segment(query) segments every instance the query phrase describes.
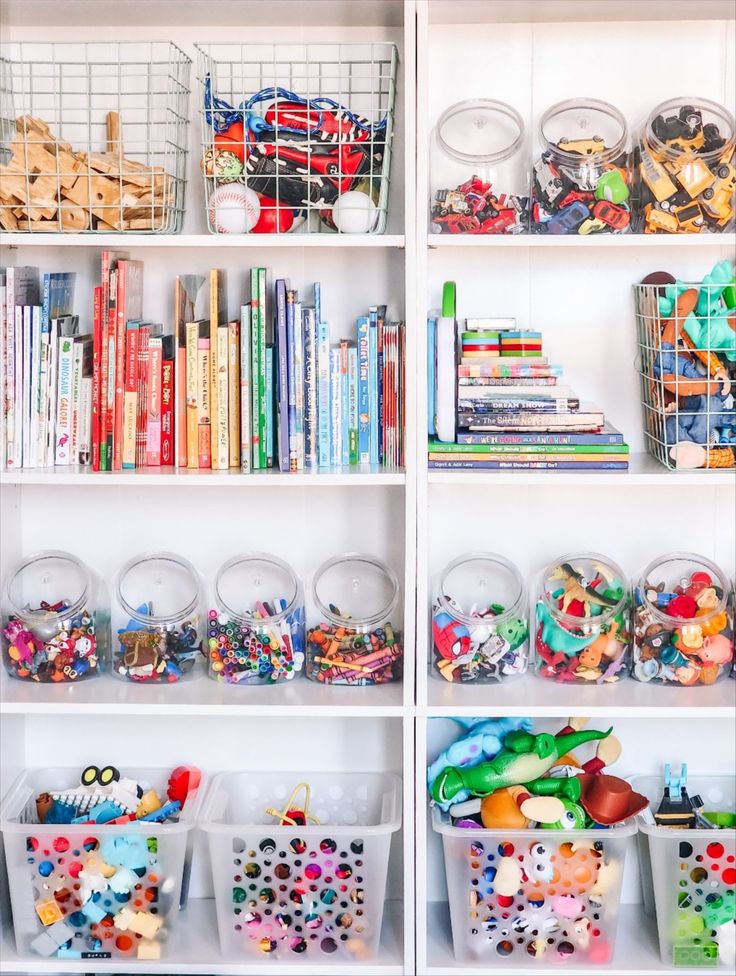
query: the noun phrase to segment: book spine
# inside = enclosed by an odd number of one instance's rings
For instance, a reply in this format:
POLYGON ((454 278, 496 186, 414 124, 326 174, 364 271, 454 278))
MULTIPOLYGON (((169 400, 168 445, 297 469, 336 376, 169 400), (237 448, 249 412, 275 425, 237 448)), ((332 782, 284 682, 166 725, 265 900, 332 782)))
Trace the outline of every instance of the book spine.
POLYGON ((317 335, 315 315, 314 309, 303 309, 304 355, 305 445, 305 465, 310 468, 316 467, 317 462, 318 425, 317 420, 317 335))
POLYGON ((22 331, 23 340, 22 345, 23 358, 22 401, 22 467, 29 467, 31 462, 30 451, 30 411, 32 380, 32 306, 22 306, 22 320, 23 324, 22 331))
POLYGON ((350 465, 356 465, 359 461, 358 436, 358 369, 357 348, 351 345, 348 350, 348 400, 349 420, 348 425, 349 435, 349 443, 348 460, 350 465))
POLYGON ((330 461, 332 466, 337 468, 341 465, 342 452, 341 387, 340 348, 330 348, 330 438, 331 444, 330 461))
POLYGON ((161 374, 162 378, 161 387, 161 443, 160 462, 162 466, 170 466, 174 464, 175 452, 175 424, 174 420, 175 394, 175 379, 174 360, 163 360, 161 374))
POLYGON ((138 338, 138 363, 136 409, 135 432, 135 466, 141 468, 146 465, 147 410, 149 377, 149 350, 151 338, 150 326, 140 326, 138 338))
POLYGON ((240 468, 245 473, 250 473, 251 467, 251 445, 250 441, 251 427, 251 341, 250 318, 250 305, 242 305, 241 310, 240 338, 240 468))
POLYGON ((187 360, 186 337, 186 322, 182 326, 184 334, 180 343, 175 349, 176 359, 175 364, 174 391, 176 411, 175 436, 177 454, 176 461, 178 467, 184 468, 188 467, 188 451, 189 443, 187 435, 187 360))
POLYGON ((460 410, 495 413, 558 413, 575 412, 579 407, 579 400, 573 398, 549 399, 529 399, 495 398, 484 396, 462 396, 458 397, 458 406, 460 410))
POLYGON ((405 467, 405 442, 406 420, 406 330, 405 323, 399 323, 398 334, 398 379, 397 384, 399 408, 398 413, 399 457, 398 455, 397 466, 405 467))
POLYGON ((295 401, 296 435, 297 470, 303 472, 305 459, 304 424, 304 378, 302 312, 301 303, 295 301, 294 308, 294 352, 295 374, 295 401))
POLYGON ((486 451, 482 453, 466 452, 457 452, 450 455, 442 452, 430 452, 427 459, 432 462, 463 461, 475 462, 494 461, 499 461, 521 463, 533 462, 537 463, 573 461, 589 464, 594 464, 608 462, 625 462, 629 459, 627 453, 588 453, 584 451, 576 451, 572 448, 559 448, 554 452, 539 452, 529 448, 526 452, 510 453, 502 450, 498 451, 486 451))
POLYGON ((297 471, 297 441, 296 418, 296 376, 295 353, 295 295, 294 291, 288 291, 286 309, 287 333, 288 390, 288 418, 289 440, 289 469, 292 473, 297 471))
POLYGON ((210 367, 210 339, 200 337, 197 342, 197 368, 198 372, 197 389, 197 395, 198 413, 197 417, 198 435, 198 468, 203 469, 211 468, 211 428, 210 395, 211 372, 210 367))
POLYGON ((341 416, 341 452, 340 463, 344 466, 348 466, 350 462, 349 455, 349 428, 350 424, 349 403, 349 378, 348 343, 345 339, 340 344, 340 394, 341 416))
POLYGON ((509 428, 569 426, 580 429, 589 429, 603 426, 604 418, 602 414, 584 413, 561 414, 557 413, 540 413, 522 412, 517 414, 511 413, 487 413, 458 411, 458 424, 463 427, 487 427, 509 428))
POLYGON ((321 286, 320 282, 315 282, 313 287, 314 289, 314 311, 316 324, 318 324, 322 321, 321 290, 321 286))
POLYGON ((100 379, 99 406, 99 471, 107 470, 107 412, 108 390, 109 356, 109 305, 110 283, 110 252, 104 249, 101 254, 101 274, 100 278, 101 300, 100 379))
POLYGON ((14 310, 9 303, 11 273, 12 269, 8 269, 5 291, 2 304, 3 326, 3 416, 5 427, 5 452, 2 459, 6 467, 11 468, 15 465, 14 450, 14 408, 15 386, 15 327, 14 310))
POLYGON ((115 305, 117 293, 117 269, 112 269, 109 274, 106 304, 103 299, 103 351, 102 374, 101 445, 101 470, 112 470, 112 441, 115 375, 115 336, 117 319, 115 305))
POLYGON ((58 367, 58 324, 57 320, 51 320, 48 347, 49 376, 47 402, 48 419, 47 430, 47 441, 43 464, 50 466, 54 465, 55 445, 55 432, 57 397, 58 367))
POLYGON ((554 461, 550 460, 540 461, 473 461, 445 460, 441 461, 432 461, 428 463, 429 468, 446 470, 457 469, 523 470, 628 470, 628 461, 603 462, 597 461, 592 462, 582 461, 554 461))
POLYGON ((77 463, 79 451, 79 442, 81 383, 83 372, 82 362, 83 358, 83 342, 76 339, 74 343, 72 377, 71 433, 70 440, 70 455, 72 463, 77 463))
POLYGON ((217 448, 217 463, 213 462, 213 468, 220 470, 227 470, 229 466, 229 397, 228 384, 229 362, 229 328, 226 323, 217 327, 217 350, 216 354, 217 362, 217 391, 216 395, 217 409, 217 415, 216 419, 217 429, 215 440, 217 448))
POLYGON ((396 463, 396 445, 397 439, 396 422, 397 408, 396 371, 396 339, 398 327, 396 323, 390 323, 385 326, 384 334, 385 356, 385 389, 384 393, 385 407, 383 422, 384 429, 382 462, 393 467, 396 463))
POLYGON ((49 417, 48 402, 50 379, 51 358, 50 347, 50 323, 44 319, 42 312, 41 330, 40 375, 38 405, 38 434, 36 442, 36 459, 37 465, 42 466, 46 463, 48 444, 49 417))
POLYGON ((260 395, 260 364, 258 314, 258 268, 252 268, 250 272, 250 289, 251 293, 250 312, 251 352, 251 436, 252 466, 253 470, 260 470, 259 423, 260 395))
POLYGON ((123 412, 122 468, 127 469, 136 469, 136 454, 138 403, 140 385, 139 380, 139 373, 141 365, 140 349, 141 335, 137 323, 129 322, 126 328, 126 343, 123 412))
POLYGON ((92 386, 91 449, 91 462, 93 471, 100 471, 100 415, 102 351, 102 287, 97 285, 94 289, 93 314, 93 363, 92 386))
POLYGON ((377 325, 377 442, 378 462, 382 463, 384 459, 385 444, 384 440, 385 422, 385 394, 384 390, 386 378, 386 357, 384 348, 385 312, 385 305, 378 308, 377 325))
POLYGON ((259 455, 260 469, 267 468, 266 437, 266 416, 268 408, 266 389, 266 346, 267 342, 266 273, 266 268, 257 268, 258 303, 259 358, 259 455))
POLYGON ((289 471, 289 439, 288 416, 288 354, 286 312, 286 282, 280 278, 276 283, 277 333, 278 370, 277 374, 278 384, 278 437, 279 467, 281 471, 289 471))
POLYGON ((42 367, 41 362, 42 348, 42 306, 31 306, 31 339, 32 343, 31 356, 31 382, 29 428, 29 458, 31 467, 38 467, 38 441, 40 422, 40 394, 42 367))
MULTIPOLYGON (((207 453, 211 462, 203 466, 200 460, 200 467, 211 467, 215 469, 219 468, 220 453, 218 443, 219 425, 218 350, 218 334, 220 299, 219 291, 220 287, 220 275, 218 269, 210 269, 209 343, 207 356, 209 372, 208 391, 208 420, 211 443, 207 453)), ((200 459, 203 453, 200 434, 200 459)))
POLYGON ((329 334, 329 325, 317 319, 317 458, 319 467, 330 467, 330 359, 329 334))
POLYGON ((359 421, 359 457, 360 463, 370 463, 370 412, 369 379, 369 319, 361 316, 358 320, 358 399, 359 421))
POLYGON ((21 306, 13 306, 13 314, 15 325, 14 334, 15 338, 14 405, 14 445, 15 467, 22 467, 23 433, 23 383, 24 379, 23 338, 23 310, 21 306))
POLYGON ((54 463, 58 465, 67 465, 71 463, 70 446, 72 377, 74 342, 72 337, 60 336, 58 340, 58 374, 56 424, 55 436, 56 440, 54 463))
POLYGON ((113 470, 122 470, 123 424, 123 411, 125 364, 125 348, 127 269, 128 261, 118 261, 116 316, 115 339, 115 389, 113 411, 113 470))
POLYGON ((162 410, 162 378, 163 342, 162 337, 156 336, 149 339, 149 351, 147 397, 146 435, 145 444, 145 464, 156 467, 161 466, 162 410))
POLYGON ((82 376, 80 391, 79 447, 78 462, 84 466, 89 466, 91 461, 91 431, 92 409, 92 389, 93 381, 91 376, 82 376))
POLYGON ((266 459, 268 467, 273 467, 274 449, 274 345, 267 345, 266 350, 266 400, 267 404, 266 419, 266 459))
POLYGON ((191 469, 198 468, 198 420, 199 416, 198 399, 199 374, 198 369, 198 322, 191 322, 186 324, 186 415, 187 467, 191 469))
POLYGON ((239 336, 240 326, 238 321, 233 321, 228 324, 228 374, 227 378, 228 388, 228 441, 229 445, 228 464, 229 468, 238 468, 240 464, 240 405, 239 336))
POLYGON ((368 343, 369 357, 369 455, 371 465, 377 465, 379 460, 378 441, 378 358, 377 330, 377 309, 370 309, 369 318, 369 339, 368 343))
POLYGON ((555 447, 571 445, 589 446, 594 445, 623 445, 623 435, 618 433, 603 433, 548 433, 544 432, 514 433, 458 433, 457 443, 461 445, 505 445, 534 446, 547 445, 555 447))

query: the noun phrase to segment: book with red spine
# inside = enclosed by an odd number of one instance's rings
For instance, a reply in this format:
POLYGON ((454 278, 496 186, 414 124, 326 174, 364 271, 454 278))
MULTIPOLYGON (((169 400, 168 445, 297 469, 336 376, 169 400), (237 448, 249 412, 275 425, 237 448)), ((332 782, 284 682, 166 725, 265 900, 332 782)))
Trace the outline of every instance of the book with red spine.
POLYGON ((101 425, 101 448, 104 434, 105 462, 104 470, 112 471, 113 456, 114 407, 115 397, 116 353, 117 307, 117 288, 118 272, 117 268, 111 268, 109 276, 108 313, 106 324, 103 312, 103 327, 106 331, 106 338, 103 348, 107 350, 107 363, 104 372, 105 387, 104 414, 104 429, 101 425))
MULTIPOLYGON (((161 407, 161 457, 160 462, 162 466, 169 466, 174 464, 175 436, 174 438, 175 407, 174 358, 167 358, 162 360, 161 407)), ((164 347, 164 356, 168 353, 164 347)), ((184 440, 187 435, 184 430, 184 440)), ((180 431, 179 438, 183 437, 180 431)))
POLYGON ((138 349, 140 337, 138 323, 130 322, 126 327, 124 382, 122 425, 121 465, 123 469, 134 469, 136 465, 135 451, 136 447, 136 418, 137 412, 139 360, 138 349))
POLYGON ((152 336, 149 341, 148 365, 147 402, 146 435, 145 442, 145 465, 157 467, 161 465, 161 413, 162 391, 162 336, 152 336))
POLYGON ((142 468, 146 462, 147 407, 147 396, 149 373, 149 347, 151 335, 151 325, 141 325, 138 352, 138 391, 136 425, 136 467, 142 468))
POLYGON ((127 321, 139 321, 142 317, 143 262, 124 259, 117 262, 118 277, 117 282, 115 373, 115 386, 113 432, 113 470, 120 470, 122 466, 122 415, 124 391, 125 341, 125 330, 127 321))
POLYGON ((93 471, 100 471, 100 418, 101 396, 101 366, 103 335, 102 328, 102 286, 96 286, 94 290, 93 309, 93 361, 92 384, 91 459, 93 471))

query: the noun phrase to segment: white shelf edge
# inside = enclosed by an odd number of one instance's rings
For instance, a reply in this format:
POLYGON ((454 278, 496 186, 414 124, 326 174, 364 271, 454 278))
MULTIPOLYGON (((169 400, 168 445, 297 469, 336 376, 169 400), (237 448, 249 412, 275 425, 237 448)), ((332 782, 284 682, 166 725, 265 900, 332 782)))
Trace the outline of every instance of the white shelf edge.
POLYGON ((89 233, 76 234, 54 233, 5 233, 0 235, 0 247, 52 247, 63 246, 117 248, 150 247, 205 248, 262 248, 266 247, 311 248, 405 248, 405 236, 401 234, 367 235, 316 234, 250 235, 178 234, 144 234, 122 233, 101 234, 89 233))
POLYGON ((736 233, 687 235, 649 235, 641 234, 607 235, 603 234, 586 236, 576 235, 438 235, 428 234, 428 248, 430 252, 437 249, 474 248, 558 248, 579 247, 592 249, 605 248, 654 247, 679 248, 692 247, 713 247, 733 249, 736 245, 736 233))
MULTIPOLYGON (((691 708, 684 708, 677 706, 613 706, 592 706, 584 708, 587 715, 593 718, 613 718, 624 719, 645 718, 654 720, 678 718, 697 719, 736 719, 736 707, 720 706, 707 706, 691 708)), ((509 717, 522 716, 534 718, 555 718, 581 707, 570 701, 567 710, 562 706, 530 706, 526 707, 502 705, 498 706, 437 706, 429 705, 418 710, 424 718, 477 717, 485 714, 509 717)))
POLYGON ((55 468, 7 470, 0 472, 0 485, 42 485, 67 485, 91 487, 151 487, 155 486, 178 487, 306 487, 346 487, 404 485, 407 479, 404 471, 386 471, 376 466, 364 469, 289 473, 275 471, 257 471, 245 474, 236 469, 225 471, 174 469, 142 469, 133 471, 97 472, 75 466, 71 468, 59 467, 55 468))

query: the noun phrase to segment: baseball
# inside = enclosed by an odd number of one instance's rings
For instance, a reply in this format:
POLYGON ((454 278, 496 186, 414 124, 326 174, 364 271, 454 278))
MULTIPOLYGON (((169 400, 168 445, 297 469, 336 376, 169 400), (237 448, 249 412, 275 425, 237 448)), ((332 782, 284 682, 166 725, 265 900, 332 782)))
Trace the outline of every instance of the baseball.
POLYGON ((372 231, 376 223, 378 211, 376 206, 368 195, 360 191, 349 191, 340 195, 334 204, 332 210, 332 220, 341 233, 368 233, 372 231))
POLYGON ((212 194, 209 201, 208 213, 210 225, 217 233, 236 234, 248 233, 256 224, 260 215, 260 204, 257 194, 253 190, 242 185, 233 183, 218 187, 212 194))

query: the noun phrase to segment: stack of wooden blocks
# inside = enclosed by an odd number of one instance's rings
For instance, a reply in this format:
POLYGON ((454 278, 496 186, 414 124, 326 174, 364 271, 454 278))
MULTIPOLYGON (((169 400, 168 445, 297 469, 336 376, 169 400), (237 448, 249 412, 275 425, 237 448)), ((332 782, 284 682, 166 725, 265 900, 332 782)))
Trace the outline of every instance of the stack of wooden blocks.
POLYGON ((70 144, 56 138, 43 120, 23 115, 16 120, 16 135, 11 145, 12 156, 9 163, 0 166, 0 226, 7 231, 59 232, 99 231, 148 231, 163 230, 167 222, 167 209, 174 201, 174 183, 161 166, 150 166, 124 157, 118 112, 109 112, 107 116, 107 147, 104 153, 75 151, 70 144))

